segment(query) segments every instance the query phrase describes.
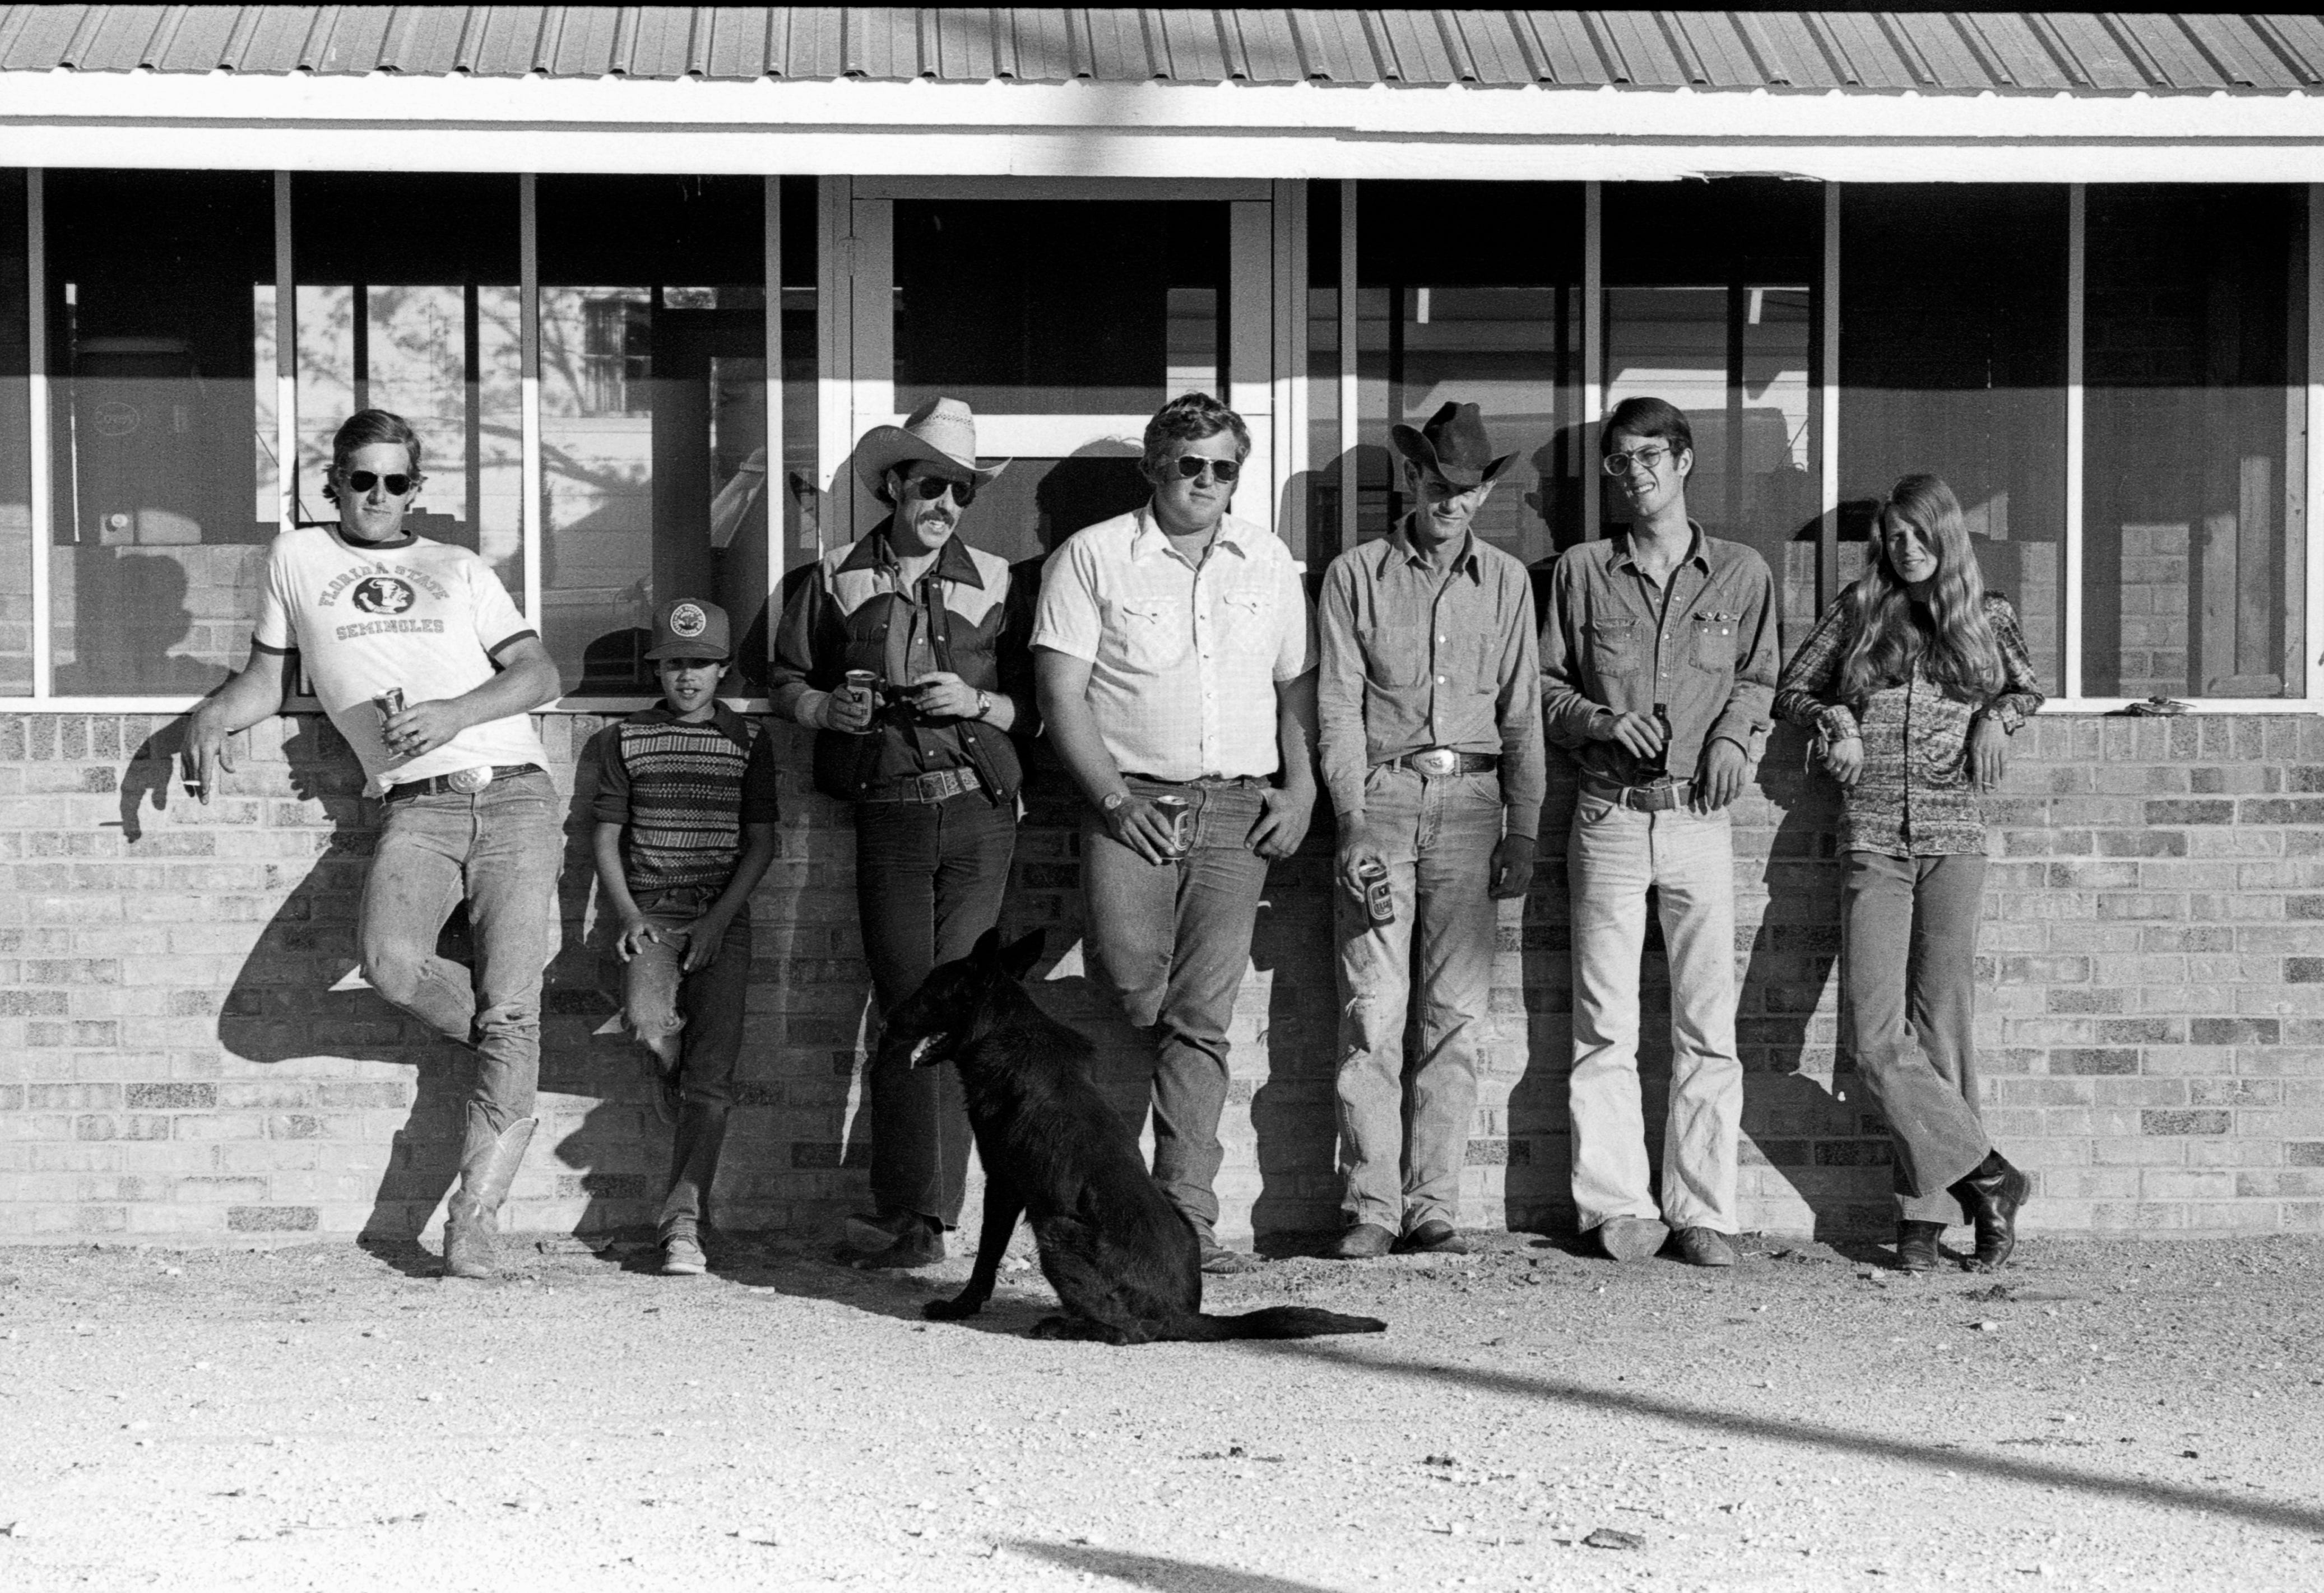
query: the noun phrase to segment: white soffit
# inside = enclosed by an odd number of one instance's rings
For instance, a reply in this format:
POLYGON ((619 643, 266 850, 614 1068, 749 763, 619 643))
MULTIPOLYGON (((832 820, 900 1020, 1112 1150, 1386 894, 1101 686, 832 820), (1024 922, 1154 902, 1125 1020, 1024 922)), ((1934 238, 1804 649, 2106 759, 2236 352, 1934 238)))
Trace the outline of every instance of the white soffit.
POLYGON ((0 72, 0 163, 12 166, 292 170, 400 170, 1089 177, 1357 178, 1648 180, 1752 172, 1841 181, 2324 181, 2324 98, 2304 95, 2034 96, 1806 94, 1728 90, 1217 84, 749 80, 443 77, 116 73, 0 72))

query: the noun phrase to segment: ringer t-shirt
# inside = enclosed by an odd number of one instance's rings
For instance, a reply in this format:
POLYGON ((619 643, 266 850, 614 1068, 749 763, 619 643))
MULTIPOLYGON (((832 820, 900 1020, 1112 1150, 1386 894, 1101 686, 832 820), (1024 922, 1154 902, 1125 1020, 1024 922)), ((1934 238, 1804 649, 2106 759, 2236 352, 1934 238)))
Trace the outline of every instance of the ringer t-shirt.
POLYGON ((417 758, 397 758, 384 746, 374 695, 401 686, 406 704, 459 697, 493 678, 499 652, 535 634, 488 566, 466 548, 413 536, 370 546, 344 541, 335 526, 300 528, 278 536, 272 545, 254 633, 254 646, 276 654, 300 653, 316 697, 364 764, 367 794, 379 795, 391 786, 475 767, 549 762, 528 714, 469 727, 442 746, 417 758))
POLYGON ((758 724, 720 704, 704 723, 683 723, 664 704, 634 713, 598 741, 597 782, 592 814, 596 822, 623 824, 622 854, 625 880, 632 895, 693 887, 724 889, 742 852, 744 826, 779 821, 777 778, 770 740, 758 724))

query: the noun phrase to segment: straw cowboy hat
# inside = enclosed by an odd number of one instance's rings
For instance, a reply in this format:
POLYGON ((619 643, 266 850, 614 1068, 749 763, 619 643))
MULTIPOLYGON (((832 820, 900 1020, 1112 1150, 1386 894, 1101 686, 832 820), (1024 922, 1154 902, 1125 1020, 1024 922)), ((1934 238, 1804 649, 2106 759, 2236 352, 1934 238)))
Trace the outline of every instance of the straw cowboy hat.
POLYGON ((887 471, 921 460, 944 465, 965 474, 979 488, 991 482, 1011 461, 987 467, 977 464, 974 417, 965 401, 941 396, 918 408, 901 427, 884 425, 871 428, 858 440, 853 458, 858 477, 875 496, 884 496, 887 471))
POLYGON ((1406 458, 1458 488, 1469 490, 1497 478, 1517 456, 1514 453, 1493 457, 1477 403, 1444 403, 1419 430, 1400 423, 1389 428, 1392 442, 1406 458))

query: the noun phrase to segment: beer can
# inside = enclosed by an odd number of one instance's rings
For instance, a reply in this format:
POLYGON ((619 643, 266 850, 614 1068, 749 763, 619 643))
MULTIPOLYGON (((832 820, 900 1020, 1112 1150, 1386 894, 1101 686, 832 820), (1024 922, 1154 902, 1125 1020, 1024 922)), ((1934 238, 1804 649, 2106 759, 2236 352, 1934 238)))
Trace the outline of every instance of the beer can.
POLYGON ((864 669, 852 669, 845 673, 844 680, 847 690, 869 705, 875 704, 879 677, 875 672, 864 669))
POLYGON ((375 695, 373 700, 383 721, 387 718, 404 710, 406 704, 403 688, 391 687, 375 695))
POLYGON ((1364 863, 1357 871, 1363 889, 1363 898, 1370 922, 1377 926, 1391 923, 1396 919, 1396 906, 1388 868, 1384 863, 1372 860, 1364 863))
POLYGON ((1170 837, 1170 856, 1184 857, 1192 850, 1194 835, 1194 811, 1192 804, 1185 797, 1166 795, 1154 797, 1151 804, 1160 812, 1170 837))

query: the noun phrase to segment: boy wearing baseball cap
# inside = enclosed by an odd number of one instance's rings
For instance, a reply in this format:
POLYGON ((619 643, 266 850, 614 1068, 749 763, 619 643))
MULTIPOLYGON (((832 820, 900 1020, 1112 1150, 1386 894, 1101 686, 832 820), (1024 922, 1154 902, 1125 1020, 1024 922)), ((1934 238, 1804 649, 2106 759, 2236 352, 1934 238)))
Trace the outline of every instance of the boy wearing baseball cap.
POLYGON ((752 953, 749 898, 777 852, 778 795, 770 742, 757 724, 716 702, 730 655, 729 617, 716 604, 679 598, 656 610, 651 650, 664 702, 631 716, 599 739, 595 850, 604 902, 620 924, 615 950, 625 966, 623 1016, 642 1050, 656 1111, 676 1128, 671 1171, 658 1221, 664 1274, 693 1276, 706 1269, 698 1232, 726 1128, 752 953))

